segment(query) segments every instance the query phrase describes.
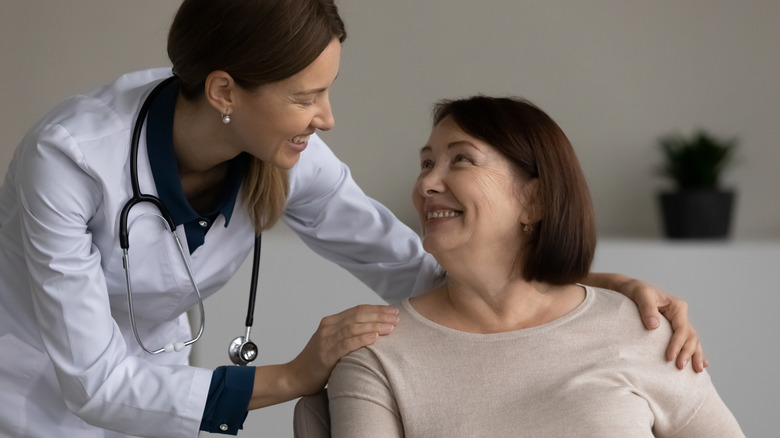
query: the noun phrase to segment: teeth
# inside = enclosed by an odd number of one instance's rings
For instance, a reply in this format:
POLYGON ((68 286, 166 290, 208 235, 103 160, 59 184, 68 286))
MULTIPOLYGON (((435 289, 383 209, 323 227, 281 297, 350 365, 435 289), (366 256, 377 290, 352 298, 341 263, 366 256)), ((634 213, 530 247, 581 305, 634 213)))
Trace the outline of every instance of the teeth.
POLYGON ((307 142, 310 136, 311 135, 305 135, 303 136, 297 136, 291 139, 291 142, 298 144, 301 144, 307 142))
POLYGON ((448 218, 455 217, 461 214, 462 213, 458 211, 449 210, 445 211, 435 211, 427 213, 427 219, 444 218, 448 218))

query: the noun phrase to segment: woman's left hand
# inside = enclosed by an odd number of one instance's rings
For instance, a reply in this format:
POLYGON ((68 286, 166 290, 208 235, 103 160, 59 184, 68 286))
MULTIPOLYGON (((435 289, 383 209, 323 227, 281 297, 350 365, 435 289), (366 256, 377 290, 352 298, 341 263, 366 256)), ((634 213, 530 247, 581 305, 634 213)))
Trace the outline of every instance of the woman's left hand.
POLYGON ((678 368, 683 369, 690 361, 695 372, 701 372, 709 365, 704 353, 699 337, 688 317, 688 305, 684 300, 677 298, 650 284, 637 279, 628 279, 620 284, 618 291, 635 301, 638 307, 642 319, 647 329, 656 329, 660 324, 660 314, 670 321, 673 334, 665 355, 669 361, 675 361, 678 368))

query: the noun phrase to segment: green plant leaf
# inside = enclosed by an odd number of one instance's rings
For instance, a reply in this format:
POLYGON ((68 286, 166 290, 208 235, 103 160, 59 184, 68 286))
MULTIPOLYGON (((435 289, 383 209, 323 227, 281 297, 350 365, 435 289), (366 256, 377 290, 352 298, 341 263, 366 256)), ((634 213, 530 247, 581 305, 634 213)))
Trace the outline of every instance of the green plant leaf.
POLYGON ((660 169, 660 173, 669 178, 681 189, 705 189, 718 188, 720 176, 732 161, 734 150, 739 142, 735 139, 720 139, 703 130, 699 130, 689 137, 678 134, 669 134, 662 137, 658 141, 665 159, 660 169))

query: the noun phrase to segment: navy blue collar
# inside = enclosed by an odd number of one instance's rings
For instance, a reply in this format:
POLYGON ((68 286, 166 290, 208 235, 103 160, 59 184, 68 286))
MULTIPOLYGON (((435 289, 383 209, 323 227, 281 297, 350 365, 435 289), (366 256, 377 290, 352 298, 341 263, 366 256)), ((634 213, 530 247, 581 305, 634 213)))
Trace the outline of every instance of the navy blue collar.
POLYGON ((227 177, 216 208, 210 212, 201 215, 191 207, 182 189, 179 177, 178 166, 173 145, 173 135, 172 131, 174 112, 179 86, 178 81, 173 81, 162 89, 151 104, 147 119, 147 152, 158 196, 169 212, 175 225, 185 225, 188 244, 191 253, 204 242, 206 233, 215 219, 221 214, 225 219, 225 227, 229 225, 244 174, 247 160, 243 153, 229 162, 227 177))

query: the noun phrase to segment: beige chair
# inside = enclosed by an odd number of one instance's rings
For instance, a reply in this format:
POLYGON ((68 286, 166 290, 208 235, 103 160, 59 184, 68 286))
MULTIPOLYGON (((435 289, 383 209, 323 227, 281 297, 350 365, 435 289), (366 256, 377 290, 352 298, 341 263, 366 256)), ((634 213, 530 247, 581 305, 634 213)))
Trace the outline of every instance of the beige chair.
POLYGON ((294 438, 330 438, 330 420, 328 408, 328 401, 327 390, 326 389, 314 395, 302 397, 296 404, 294 410, 294 438))

